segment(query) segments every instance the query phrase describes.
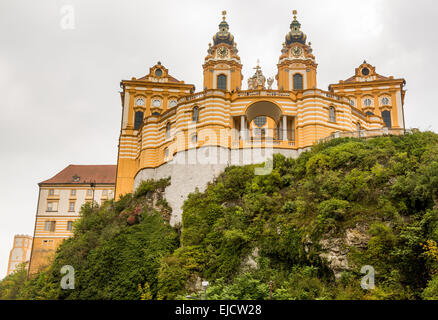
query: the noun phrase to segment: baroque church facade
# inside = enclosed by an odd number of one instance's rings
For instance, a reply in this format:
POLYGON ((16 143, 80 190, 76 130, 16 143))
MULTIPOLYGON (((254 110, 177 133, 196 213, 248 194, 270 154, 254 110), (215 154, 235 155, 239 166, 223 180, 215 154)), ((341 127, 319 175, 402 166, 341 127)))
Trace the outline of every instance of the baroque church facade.
POLYGON ((115 196, 131 192, 144 180, 171 177, 171 184, 166 190, 166 198, 174 211, 170 223, 175 224, 181 221, 181 207, 188 194, 197 188, 202 191, 210 181, 228 166, 263 162, 275 152, 294 158, 318 141, 331 137, 346 136, 356 136, 365 137, 386 134, 402 134, 405 128, 403 107, 405 92, 405 80, 379 75, 373 66, 364 61, 355 71, 354 75, 346 80, 329 86, 328 91, 317 89, 317 64, 311 45, 303 31, 294 11, 294 16, 282 47, 277 66, 278 72, 275 78, 266 79, 260 67, 256 66, 256 73, 246 81, 247 89, 243 88, 242 64, 234 37, 231 33, 224 12, 218 30, 208 48, 203 66, 203 91, 195 92, 195 86, 175 79, 160 62, 150 68, 149 73, 141 78, 121 81, 122 118, 120 135, 115 196), (271 89, 275 80, 278 89, 271 89))

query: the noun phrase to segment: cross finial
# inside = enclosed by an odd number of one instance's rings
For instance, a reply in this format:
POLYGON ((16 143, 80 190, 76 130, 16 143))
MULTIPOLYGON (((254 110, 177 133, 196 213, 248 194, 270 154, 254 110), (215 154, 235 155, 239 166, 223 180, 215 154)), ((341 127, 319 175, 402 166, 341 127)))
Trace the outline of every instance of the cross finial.
POLYGON ((226 18, 226 13, 228 13, 224 10, 222 12, 224 22, 226 18))
POLYGON ((260 61, 261 60, 257 59, 257 66, 252 69, 255 69, 257 71, 261 69, 259 63, 260 65, 260 61))
POLYGON ((292 12, 294 16, 295 21, 296 20, 297 10, 293 10, 292 12))

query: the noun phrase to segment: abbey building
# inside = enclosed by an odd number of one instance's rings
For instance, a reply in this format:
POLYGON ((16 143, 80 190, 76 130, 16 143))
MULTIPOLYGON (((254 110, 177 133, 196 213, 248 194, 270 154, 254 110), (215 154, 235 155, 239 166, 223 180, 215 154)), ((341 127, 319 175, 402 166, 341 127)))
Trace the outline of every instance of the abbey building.
POLYGON ((256 66, 255 74, 245 81, 242 72, 242 63, 234 37, 231 33, 224 12, 218 31, 209 45, 203 65, 203 91, 195 92, 195 87, 171 76, 168 69, 158 61, 145 76, 121 81, 122 114, 115 196, 132 192, 142 180, 171 177, 171 184, 166 190, 166 197, 173 209, 171 223, 178 223, 181 219, 181 207, 188 193, 193 192, 197 188, 201 189, 227 166, 264 162, 266 154, 279 153, 293 157, 320 140, 333 136, 355 135, 363 137, 386 134, 402 134, 405 126, 403 109, 405 80, 377 74, 375 67, 364 61, 347 80, 328 86, 328 91, 319 89, 317 83, 317 60, 294 10, 294 16, 279 53, 277 76, 266 79, 260 67, 256 66))

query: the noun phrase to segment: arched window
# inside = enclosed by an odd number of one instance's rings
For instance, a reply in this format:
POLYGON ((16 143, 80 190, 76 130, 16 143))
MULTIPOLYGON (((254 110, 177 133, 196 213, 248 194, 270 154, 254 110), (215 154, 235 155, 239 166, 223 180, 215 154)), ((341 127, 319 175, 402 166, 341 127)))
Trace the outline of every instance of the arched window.
POLYGON ((166 138, 169 138, 170 136, 171 125, 169 121, 166 126, 166 138))
POLYGON ((293 89, 296 90, 303 90, 303 76, 300 74, 298 73, 293 75, 293 89))
POLYGON ((198 138, 197 134, 193 134, 191 137, 191 143, 193 144, 197 144, 198 140, 198 138))
POLYGON ((220 89, 227 90, 227 79, 226 75, 222 74, 221 74, 217 76, 217 88, 220 89))
POLYGON ((381 113, 385 126, 385 127, 390 128, 391 128, 392 124, 391 126, 391 115, 390 111, 386 110, 381 113))
POLYGON ((364 99, 364 102, 363 102, 366 107, 368 107, 372 105, 372 100, 368 98, 364 99))
POLYGON ((336 122, 336 112, 334 107, 332 106, 330 107, 329 108, 329 121, 332 122, 336 122))
POLYGON ((382 105, 389 105, 390 100, 389 99, 388 97, 383 97, 381 101, 382 103, 382 105))
POLYGON ((139 111, 135 112, 135 118, 134 125, 134 129, 137 130, 139 129, 143 122, 143 113, 142 111, 139 111))
POLYGON ((374 112, 368 111, 366 113, 367 116, 371 116, 375 114, 372 113, 374 112))
POLYGON ((192 121, 194 122, 198 122, 199 118, 199 108, 196 106, 195 106, 192 111, 192 121))

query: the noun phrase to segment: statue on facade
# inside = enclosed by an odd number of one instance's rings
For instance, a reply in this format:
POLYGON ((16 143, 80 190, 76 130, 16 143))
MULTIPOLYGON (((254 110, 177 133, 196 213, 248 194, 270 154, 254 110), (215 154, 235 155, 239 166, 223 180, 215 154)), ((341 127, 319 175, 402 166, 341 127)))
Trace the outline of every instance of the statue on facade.
POLYGON ((248 79, 248 89, 251 90, 261 89, 265 89, 265 85, 266 79, 262 72, 261 68, 259 65, 259 59, 257 62, 257 66, 253 68, 256 70, 256 71, 254 75, 248 79))
POLYGON ((267 79, 268 87, 269 91, 270 90, 272 89, 272 85, 274 81, 274 78, 270 77, 267 79))

